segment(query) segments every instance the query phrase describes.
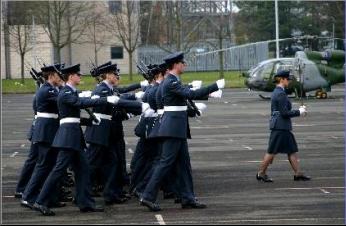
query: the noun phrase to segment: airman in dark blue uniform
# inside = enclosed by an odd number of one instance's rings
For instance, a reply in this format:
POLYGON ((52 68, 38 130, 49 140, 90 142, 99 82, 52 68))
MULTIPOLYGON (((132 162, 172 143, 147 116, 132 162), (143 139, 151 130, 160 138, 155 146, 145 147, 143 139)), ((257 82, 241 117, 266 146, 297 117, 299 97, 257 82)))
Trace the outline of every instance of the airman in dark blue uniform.
MULTIPOLYGON (((62 82, 60 71, 60 65, 52 65, 41 68, 44 77, 46 81, 38 90, 35 97, 36 107, 37 112, 36 117, 35 128, 32 135, 32 142, 37 144, 38 150, 38 159, 34 170, 30 180, 27 185, 22 197, 21 204, 23 206, 32 208, 33 203, 35 202, 40 189, 55 163, 57 154, 57 150, 51 147, 53 141, 56 133, 59 127, 57 100, 59 90, 57 88, 62 82)), ((54 205, 60 206, 64 204, 55 203, 54 205)))
POLYGON ((296 141, 292 132, 292 125, 291 118, 306 115, 306 110, 305 106, 301 106, 298 110, 292 110, 292 105, 286 94, 285 89, 288 85, 291 79, 290 72, 285 70, 279 70, 278 72, 274 77, 274 81, 277 85, 272 94, 271 99, 271 114, 270 125, 271 135, 270 133, 268 152, 264 157, 259 170, 256 176, 257 180, 265 182, 273 182, 273 180, 267 176, 266 172, 268 167, 273 161, 276 154, 281 153, 287 154, 290 163, 295 174, 293 179, 296 181, 305 181, 310 180, 310 177, 304 175, 300 170, 297 153, 298 149, 296 141))
MULTIPOLYGON (((130 192, 138 196, 139 193, 143 192, 144 189, 150 176, 149 174, 158 151, 158 141, 151 139, 147 139, 149 135, 155 120, 157 120, 157 114, 148 117, 142 116, 138 124, 135 129, 135 134, 140 138, 137 144, 135 152, 131 162, 131 181, 130 192)), ((158 89, 160 82, 162 82, 163 78, 162 70, 160 69, 159 65, 148 65, 148 72, 143 76, 147 79, 150 84, 148 88, 147 88, 143 97, 143 102, 149 103, 150 107, 155 111, 157 111, 156 98, 156 93, 158 89)))
POLYGON ((46 216, 56 215, 48 207, 53 192, 66 171, 67 167, 71 164, 75 175, 76 189, 75 197, 77 206, 79 207, 81 212, 96 212, 103 211, 103 208, 95 208, 95 203, 90 194, 90 176, 89 167, 86 159, 84 150, 86 146, 82 130, 80 125, 91 125, 92 121, 89 119, 80 118, 80 109, 97 106, 106 105, 109 103, 114 104, 118 103, 119 97, 111 96, 104 98, 93 99, 87 98, 79 98, 76 87, 80 82, 80 65, 78 64, 61 70, 65 81, 67 81, 65 86, 60 92, 57 100, 60 119, 60 125, 53 142, 52 146, 59 150, 57 160, 55 165, 44 184, 34 206, 34 208, 46 216))
MULTIPOLYGON (((111 137, 115 138, 111 140, 112 145, 117 147, 120 164, 121 168, 120 173, 121 180, 123 185, 129 184, 129 178, 126 167, 126 152, 125 150, 126 146, 124 136, 124 130, 123 121, 129 119, 128 114, 126 113, 131 113, 135 115, 138 115, 142 113, 142 111, 138 111, 138 109, 134 109, 128 108, 125 110, 115 105, 112 115, 111 137)), ((140 84, 135 84, 128 87, 122 88, 115 86, 114 89, 114 93, 125 98, 129 100, 136 100, 137 98, 135 94, 126 93, 140 88, 144 90, 148 83, 144 81, 140 84)), ((149 109, 149 104, 144 105, 149 109)), ((130 197, 127 194, 126 197, 130 197)))
MULTIPOLYGON (((127 199, 122 197, 122 184, 121 186, 122 177, 119 178, 121 167, 122 167, 119 154, 119 151, 115 145, 111 145, 112 141, 115 137, 111 136, 112 118, 113 106, 98 106, 93 109, 95 115, 101 118, 101 123, 98 125, 87 126, 85 134, 86 142, 90 144, 87 152, 89 165, 91 166, 91 170, 92 180, 95 181, 95 177, 97 174, 97 170, 101 169, 102 175, 104 179, 104 190, 103 192, 106 205, 124 203, 127 199)), ((100 76, 102 81, 93 92, 93 95, 104 97, 115 95, 114 94, 113 86, 117 84, 120 78, 118 72, 116 63, 115 65, 108 65, 98 68, 96 76, 100 76)), ((121 97, 117 105, 117 107, 127 111, 127 113, 129 108, 132 113, 135 108, 135 114, 142 113, 142 105, 140 102, 127 100, 121 97)))
MULTIPOLYGON (((31 177, 35 167, 38 157, 38 147, 37 143, 33 142, 32 141, 32 136, 36 120, 37 107, 36 106, 36 100, 35 95, 33 99, 33 103, 32 107, 34 112, 34 118, 31 125, 27 135, 27 139, 31 142, 29 154, 27 159, 24 164, 16 187, 15 198, 22 198, 22 195, 31 177)), ((39 89, 42 84, 40 80, 42 76, 42 72, 39 72, 35 74, 34 73, 33 77, 36 81, 37 85, 37 89, 36 91, 39 89)), ((30 72, 33 73, 35 72, 30 72)))
POLYGON ((160 211, 159 205, 155 203, 157 194, 162 182, 171 170, 177 166, 177 178, 179 181, 179 194, 182 200, 182 208, 203 208, 207 207, 196 200, 193 188, 190 159, 188 149, 187 139, 190 135, 188 125, 187 104, 186 99, 194 99, 203 97, 219 89, 224 87, 224 80, 211 85, 207 87, 195 90, 191 90, 187 87, 182 85, 179 77, 183 72, 186 64, 183 59, 183 54, 182 52, 170 55, 164 60, 168 65, 170 73, 164 81, 162 89, 162 94, 164 105, 164 112, 159 130, 159 136, 164 137, 162 145, 162 151, 160 160, 154 171, 152 176, 142 195, 141 204, 146 206, 152 211, 160 211))

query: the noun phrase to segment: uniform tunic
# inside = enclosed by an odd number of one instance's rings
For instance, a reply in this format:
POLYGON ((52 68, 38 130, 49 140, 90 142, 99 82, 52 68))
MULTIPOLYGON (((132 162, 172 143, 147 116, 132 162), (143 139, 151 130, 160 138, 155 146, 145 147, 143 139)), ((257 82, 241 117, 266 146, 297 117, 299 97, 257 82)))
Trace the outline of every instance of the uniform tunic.
POLYGON ((271 132, 269 140, 268 153, 271 154, 283 153, 290 154, 298 152, 297 144, 294 136, 292 132, 292 125, 291 118, 300 116, 299 110, 292 110, 292 104, 288 98, 286 93, 283 88, 278 86, 274 90, 272 94, 271 101, 271 113, 270 126, 271 132))

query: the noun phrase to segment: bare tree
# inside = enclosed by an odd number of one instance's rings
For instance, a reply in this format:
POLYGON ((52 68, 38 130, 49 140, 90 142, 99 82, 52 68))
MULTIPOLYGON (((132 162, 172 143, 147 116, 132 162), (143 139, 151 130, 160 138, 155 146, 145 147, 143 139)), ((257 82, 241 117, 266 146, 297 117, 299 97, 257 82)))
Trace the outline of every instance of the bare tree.
MULTIPOLYGON (((90 9, 90 2, 81 2, 73 1, 75 2, 65 1, 49 1, 44 3, 44 6, 40 8, 40 15, 43 22, 43 26, 45 31, 48 35, 53 46, 54 50, 54 60, 57 62, 61 62, 61 49, 74 43, 79 43, 79 40, 83 34, 84 35, 85 30, 90 22, 90 16, 92 11, 90 9)), ((70 60, 71 62, 71 55, 70 60)))
POLYGON ((140 23, 139 2, 135 0, 127 1, 121 1, 121 10, 113 13, 110 16, 111 19, 108 27, 114 34, 116 38, 120 40, 125 49, 129 56, 129 79, 132 80, 133 74, 133 55, 136 49, 138 48, 140 39, 140 29, 139 27, 140 23))
POLYGON ((94 50, 94 64, 98 66, 98 53, 102 47, 103 47, 109 44, 104 40, 108 40, 109 32, 105 28, 105 24, 108 22, 106 16, 105 16, 107 12, 104 9, 103 2, 93 2, 92 5, 93 10, 93 14, 90 18, 90 23, 86 31, 86 37, 88 41, 88 42, 92 43, 94 50))
POLYGON ((31 25, 14 25, 9 27, 9 32, 11 40, 10 43, 11 47, 15 49, 18 54, 20 55, 21 71, 21 81, 23 85, 24 83, 24 66, 25 54, 30 51, 33 47, 30 38, 33 31, 31 25))

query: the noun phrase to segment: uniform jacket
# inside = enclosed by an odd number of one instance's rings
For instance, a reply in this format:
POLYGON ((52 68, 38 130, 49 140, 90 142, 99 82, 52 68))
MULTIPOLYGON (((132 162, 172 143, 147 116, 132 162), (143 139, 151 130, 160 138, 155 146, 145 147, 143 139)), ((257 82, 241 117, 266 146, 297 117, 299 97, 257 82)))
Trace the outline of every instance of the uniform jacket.
MULTIPOLYGON (((32 121, 31 125, 27 134, 27 138, 30 142, 32 140, 33 130, 34 132, 34 127, 36 122, 36 118, 34 117, 33 121, 32 121)), ((34 95, 32 106, 34 114, 36 117, 37 112, 36 103, 36 99, 34 95)))
POLYGON ((299 110, 292 110, 292 105, 286 93, 283 88, 279 87, 276 87, 273 92, 271 98, 271 110, 270 129, 273 130, 292 130, 292 125, 291 118, 300 116, 300 114, 299 110))
MULTIPOLYGON (((186 98, 192 100, 201 98, 213 92, 218 90, 217 84, 215 83, 209 86, 201 88, 197 90, 191 90, 186 86, 182 85, 176 76, 170 74, 163 82, 162 87, 162 98, 164 106, 187 106, 186 98)), ((187 111, 181 111, 167 112, 165 111, 162 117, 158 135, 161 137, 170 137, 186 139, 186 138, 190 138, 190 130, 188 124, 188 118, 187 111)))
MULTIPOLYGON (((59 93, 58 89, 47 82, 42 85, 37 92, 35 97, 36 107, 36 111, 42 113, 50 113, 58 115, 57 98, 59 93)), ((47 118, 37 117, 35 124, 35 128, 32 134, 32 142, 43 142, 51 144, 53 141, 56 133, 59 127, 59 118, 47 118)))
MULTIPOLYGON (((106 98, 93 99, 87 98, 79 98, 78 93, 74 91, 71 87, 65 86, 60 92, 57 100, 60 118, 72 117, 75 118, 80 118, 81 111, 80 109, 97 106, 107 105, 107 101, 106 98)), ((67 123, 61 124, 56 134, 55 138, 53 142, 53 147, 70 149, 77 150, 82 150, 86 147, 81 125, 85 124, 85 121, 81 120, 81 124, 75 123, 67 123)), ((89 123, 90 126, 90 120, 89 123)))
MULTIPOLYGON (((92 143, 107 146, 109 145, 109 141, 113 138, 111 134, 112 127, 117 127, 117 123, 114 123, 114 120, 108 120, 102 119, 100 125, 93 125, 87 126, 85 133, 85 138, 87 143, 92 143)), ((131 101, 127 100, 124 96, 120 95, 120 99, 116 106, 109 105, 105 105, 97 106, 93 108, 93 112, 113 116, 114 111, 118 110, 127 112, 127 110, 136 112, 141 111, 141 104, 136 101, 131 101)), ((93 92, 93 95, 97 95, 101 97, 105 97, 117 94, 111 89, 102 81, 95 89, 93 92)), ((121 130, 122 127, 118 129, 121 130)), ((112 134, 115 135, 117 134, 112 134)))

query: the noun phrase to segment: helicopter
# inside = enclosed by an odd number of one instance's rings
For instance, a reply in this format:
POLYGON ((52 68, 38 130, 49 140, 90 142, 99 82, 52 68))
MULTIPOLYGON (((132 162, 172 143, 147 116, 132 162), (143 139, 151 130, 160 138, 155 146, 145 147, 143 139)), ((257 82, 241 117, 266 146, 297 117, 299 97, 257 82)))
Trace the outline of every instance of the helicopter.
MULTIPOLYGON (((293 79, 289 86, 286 90, 287 94, 293 94, 297 97, 306 97, 306 92, 315 91, 315 97, 319 99, 326 99, 332 85, 345 82, 345 51, 341 50, 326 50, 322 52, 307 50, 305 51, 297 51, 294 58, 280 58, 263 61, 245 73, 243 73, 243 77, 245 77, 245 84, 250 90, 254 90, 268 92, 272 92, 276 86, 273 82, 273 77, 276 72, 283 69, 290 70, 293 76, 293 79)), ((260 94, 259 96, 264 99, 270 99, 266 97, 260 94)))

